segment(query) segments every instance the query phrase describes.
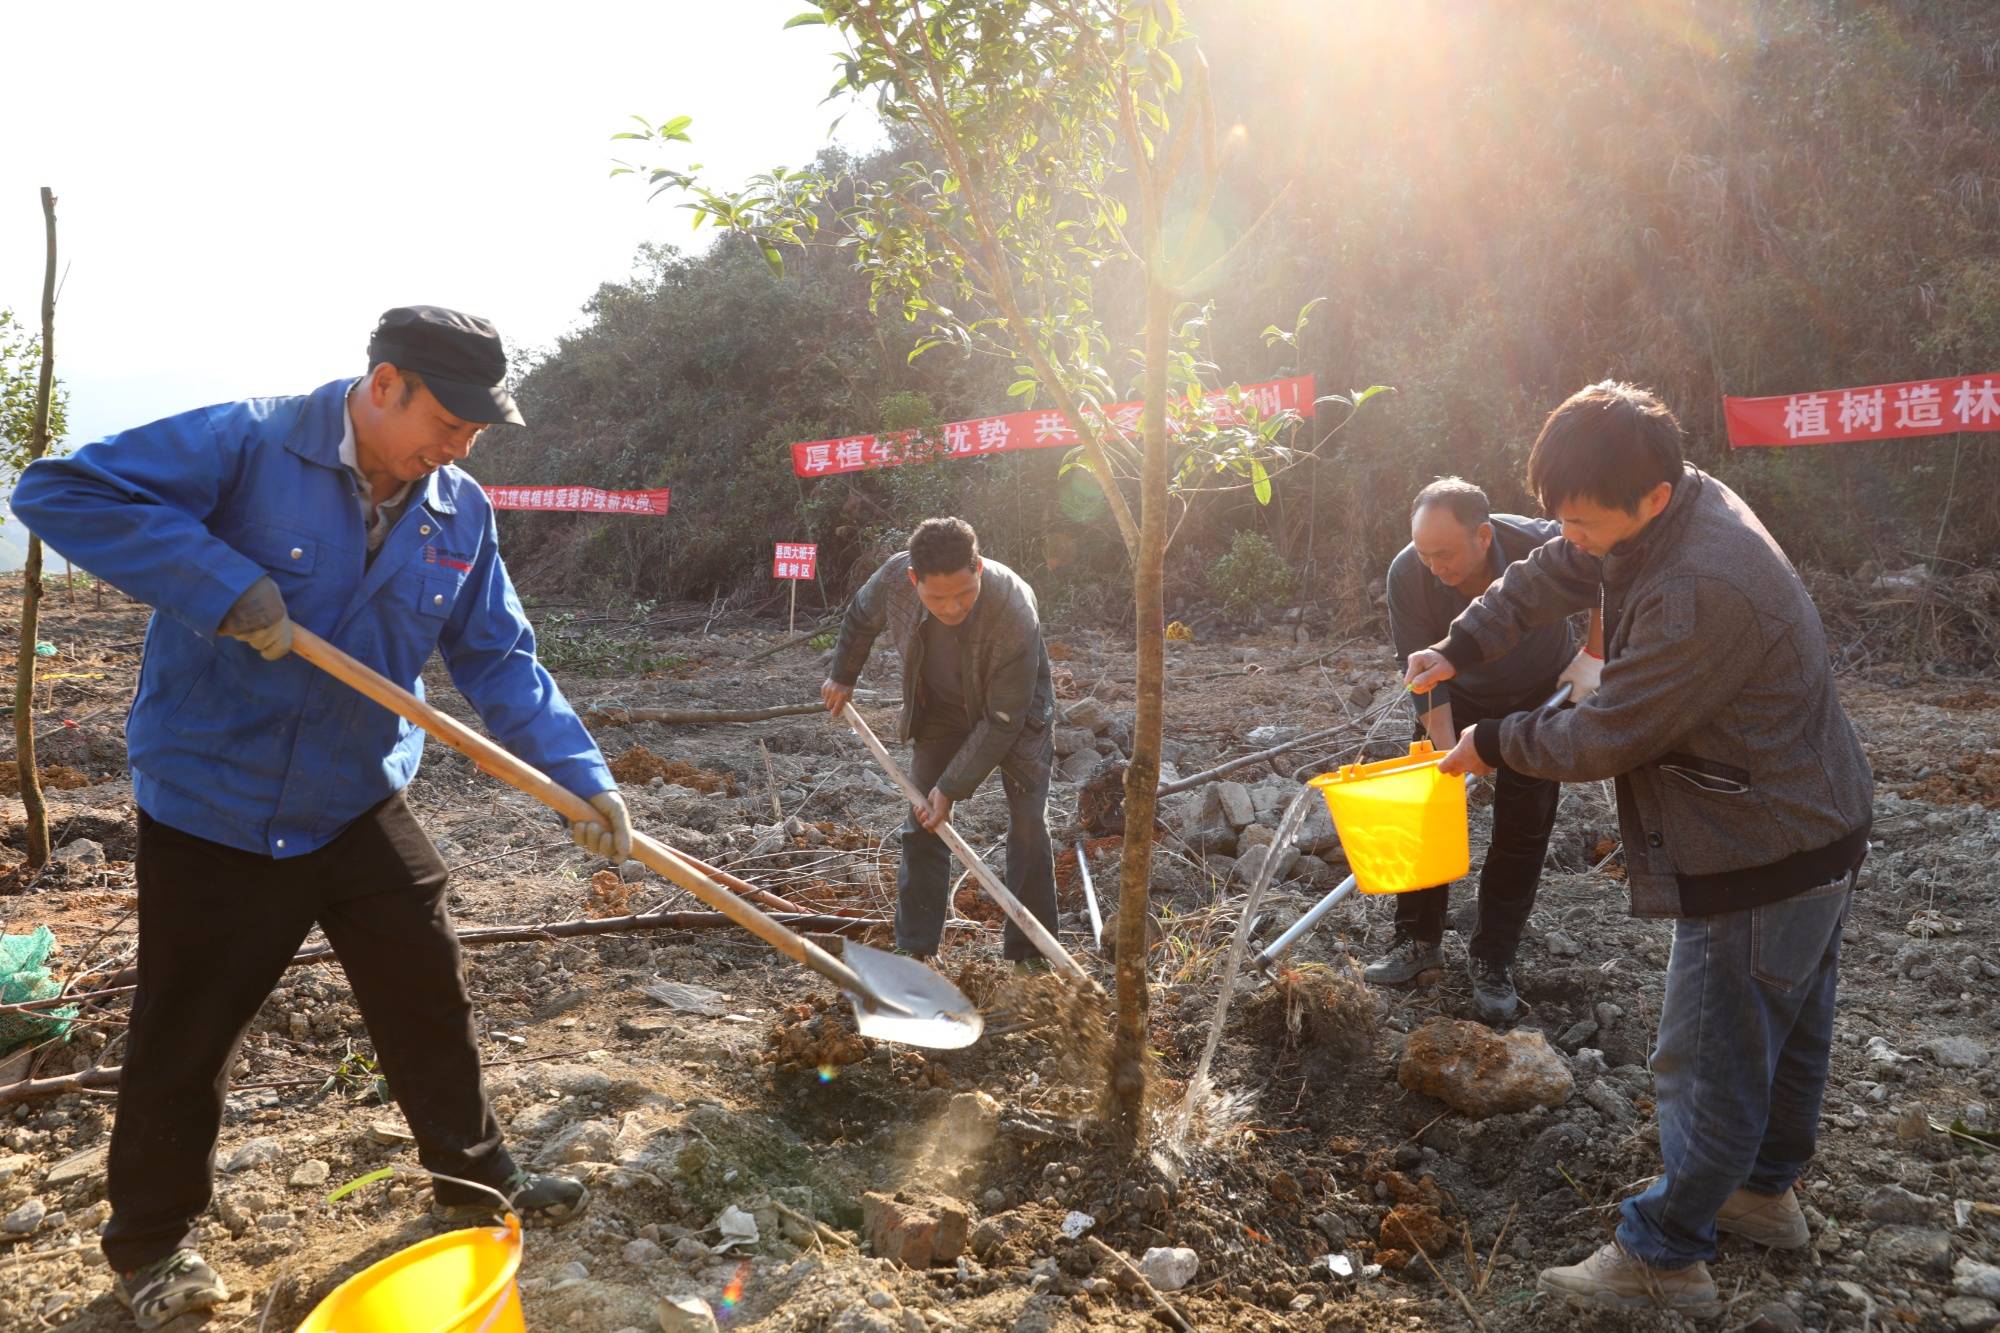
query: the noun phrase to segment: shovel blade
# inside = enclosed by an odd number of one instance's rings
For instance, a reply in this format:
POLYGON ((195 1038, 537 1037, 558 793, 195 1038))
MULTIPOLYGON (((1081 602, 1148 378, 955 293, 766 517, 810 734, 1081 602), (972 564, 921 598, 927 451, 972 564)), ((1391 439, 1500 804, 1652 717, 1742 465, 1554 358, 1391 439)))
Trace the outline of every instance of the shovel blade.
POLYGON ((873 995, 850 994, 860 1033, 871 1038, 934 1049, 958 1049, 972 1044, 983 1032, 983 1016, 953 984, 919 961, 847 940, 841 951, 841 958, 873 995))

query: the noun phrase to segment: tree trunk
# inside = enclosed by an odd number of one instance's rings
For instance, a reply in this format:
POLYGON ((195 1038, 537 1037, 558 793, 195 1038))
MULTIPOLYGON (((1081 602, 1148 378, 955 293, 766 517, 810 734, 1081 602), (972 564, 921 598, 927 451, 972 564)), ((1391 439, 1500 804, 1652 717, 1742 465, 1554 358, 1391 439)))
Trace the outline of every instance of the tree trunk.
POLYGON ((1150 1000, 1146 978, 1151 864, 1163 725, 1164 677, 1163 561, 1167 519, 1166 375, 1172 297, 1149 264, 1145 336, 1145 389, 1142 416, 1143 460, 1140 490, 1140 539, 1134 562, 1136 661, 1136 713, 1131 760, 1125 775, 1126 836, 1121 851, 1121 881, 1116 947, 1117 1018, 1110 1070, 1114 1126, 1127 1143, 1137 1146, 1142 1140, 1146 1073, 1145 1058, 1150 1000))
MULTIPOLYGON (((27 865, 38 870, 49 860, 50 846, 46 807, 41 790, 34 740, 33 696, 35 683, 38 610, 42 594, 42 542, 31 534, 28 541, 23 581, 14 712, 18 777, 26 825, 27 865)), ((46 245, 45 275, 41 309, 41 357, 34 423, 29 452, 31 462, 45 455, 49 446, 49 423, 53 382, 56 257, 55 196, 47 186, 40 191, 45 221, 46 245)))

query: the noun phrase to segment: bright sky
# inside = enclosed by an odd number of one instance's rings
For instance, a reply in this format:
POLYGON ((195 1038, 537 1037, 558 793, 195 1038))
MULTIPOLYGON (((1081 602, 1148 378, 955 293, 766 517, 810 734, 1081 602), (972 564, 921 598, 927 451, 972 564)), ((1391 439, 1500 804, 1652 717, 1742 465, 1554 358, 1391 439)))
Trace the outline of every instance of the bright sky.
MULTIPOLYGON (((733 186, 758 170, 810 160, 842 106, 820 103, 835 76, 823 28, 780 29, 798 0, 565 0, 556 4, 361 1, 336 5, 101 0, 15 6, 6 20, 8 102, 15 124, 0 158, 0 307, 37 326, 44 256, 39 186, 55 189, 63 286, 56 319, 57 375, 70 386, 73 445, 192 406, 255 395, 295 393, 364 368, 366 338, 382 309, 411 302, 451 305, 493 319, 512 349, 546 346, 574 324, 599 283, 627 276, 638 243, 651 238, 694 249, 709 243, 668 195, 648 205, 641 184, 607 175, 619 150, 648 147, 609 140, 631 117, 694 116, 677 164, 704 163, 712 180, 733 186)), ((877 131, 871 116, 851 112, 838 131, 847 147, 869 147, 877 131)))

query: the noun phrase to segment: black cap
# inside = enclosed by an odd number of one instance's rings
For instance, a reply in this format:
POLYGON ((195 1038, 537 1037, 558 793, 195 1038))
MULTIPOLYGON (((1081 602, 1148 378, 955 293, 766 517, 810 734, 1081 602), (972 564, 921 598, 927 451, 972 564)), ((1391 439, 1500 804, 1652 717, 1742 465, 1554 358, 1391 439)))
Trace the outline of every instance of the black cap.
POLYGON ((382 315, 368 345, 369 365, 385 362, 419 374, 438 402, 454 415, 468 422, 526 424, 504 384, 507 362, 502 342, 492 323, 482 318, 434 305, 393 308, 382 315))

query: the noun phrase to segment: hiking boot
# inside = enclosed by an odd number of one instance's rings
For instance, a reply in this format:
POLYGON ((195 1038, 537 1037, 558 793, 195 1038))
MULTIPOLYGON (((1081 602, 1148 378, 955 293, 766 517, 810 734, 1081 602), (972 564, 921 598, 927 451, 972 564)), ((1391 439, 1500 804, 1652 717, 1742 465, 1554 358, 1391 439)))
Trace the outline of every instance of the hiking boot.
POLYGON ((1472 999, 1476 1019, 1489 1026, 1510 1021, 1520 1010, 1520 1001, 1511 973, 1511 964, 1501 960, 1472 957, 1469 961, 1469 973, 1472 984, 1472 999))
POLYGON ((1718 1231, 1734 1235, 1769 1248, 1790 1250, 1804 1248, 1810 1241, 1810 1229, 1794 1192, 1789 1186, 1782 1194, 1775 1196, 1760 1195, 1745 1189, 1737 1189, 1723 1205, 1714 1223, 1718 1231))
MULTIPOLYGON (((517 1170, 499 1190, 511 1199, 511 1209, 526 1226, 544 1225, 555 1226, 571 1221, 584 1212, 588 1203, 588 1191, 580 1181, 569 1177, 517 1170)), ((434 1203, 432 1212, 443 1220, 461 1226, 475 1226, 499 1221, 506 1211, 497 1199, 484 1196, 474 1200, 446 1204, 434 1203)))
POLYGON ((1625 1251, 1615 1241, 1604 1246, 1577 1265, 1547 1268, 1538 1276, 1540 1289, 1589 1303, 1620 1308, 1664 1307, 1681 1309, 1714 1305, 1718 1292, 1705 1264, 1699 1261, 1680 1269, 1653 1268, 1625 1251))
POLYGON ((1441 942, 1420 942, 1407 933, 1398 930, 1388 951, 1367 966, 1362 973, 1366 982, 1379 985, 1399 985, 1409 982, 1425 971, 1441 967, 1444 961, 1441 942))
POLYGON ((113 1287, 116 1298, 130 1310, 139 1329, 158 1330, 183 1313, 211 1308, 227 1300, 229 1293, 224 1283, 195 1250, 183 1248, 157 1262, 117 1276, 113 1287))

